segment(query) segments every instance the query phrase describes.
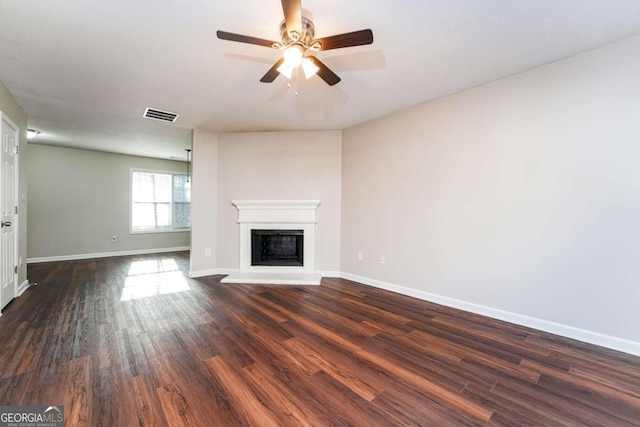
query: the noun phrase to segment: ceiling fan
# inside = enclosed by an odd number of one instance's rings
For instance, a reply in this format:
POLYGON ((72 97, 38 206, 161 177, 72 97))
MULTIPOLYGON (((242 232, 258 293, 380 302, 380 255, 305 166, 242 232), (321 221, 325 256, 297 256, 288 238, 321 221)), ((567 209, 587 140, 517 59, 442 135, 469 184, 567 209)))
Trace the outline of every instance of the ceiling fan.
POLYGON ((315 27, 312 21, 302 15, 301 0, 281 0, 285 19, 280 25, 281 42, 276 42, 264 39, 221 31, 217 31, 217 37, 221 39, 263 46, 284 51, 283 55, 267 72, 259 81, 266 83, 272 83, 280 73, 290 79, 297 68, 301 67, 307 79, 316 74, 331 86, 337 84, 341 79, 314 55, 319 51, 371 44, 373 40, 373 34, 371 29, 362 30, 321 38, 315 39, 315 27))

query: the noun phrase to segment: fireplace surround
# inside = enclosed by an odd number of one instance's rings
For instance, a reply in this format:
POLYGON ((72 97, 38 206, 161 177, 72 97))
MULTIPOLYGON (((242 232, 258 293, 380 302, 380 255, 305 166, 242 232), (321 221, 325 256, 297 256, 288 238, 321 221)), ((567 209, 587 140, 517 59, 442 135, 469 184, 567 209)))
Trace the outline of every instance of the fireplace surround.
MULTIPOLYGON (((238 222, 240 226, 240 259, 239 272, 228 276, 221 282, 228 283, 271 283, 294 284, 319 284, 322 275, 315 272, 315 235, 316 211, 321 201, 313 200, 266 200, 264 201, 231 201, 238 208, 238 222), (269 265, 252 262, 252 234, 259 234, 278 229, 282 236, 290 236, 299 235, 301 240, 296 240, 296 245, 300 245, 299 256, 302 262, 274 262, 269 265)), ((293 239, 286 237, 279 242, 287 241, 286 245, 290 250, 293 239)))

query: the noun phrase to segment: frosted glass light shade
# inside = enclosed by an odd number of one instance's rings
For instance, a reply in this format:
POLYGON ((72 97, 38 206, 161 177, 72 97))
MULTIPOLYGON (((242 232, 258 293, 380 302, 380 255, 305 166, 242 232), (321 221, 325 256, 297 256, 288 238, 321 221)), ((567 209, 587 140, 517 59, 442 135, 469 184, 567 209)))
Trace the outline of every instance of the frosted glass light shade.
POLYGON ((300 65, 302 61, 303 55, 303 50, 300 45, 294 44, 286 49, 283 54, 285 61, 290 67, 294 68, 300 65))
POLYGON ((308 79, 314 75, 318 72, 319 68, 312 60, 308 58, 304 58, 301 63, 301 65, 305 75, 305 78, 308 79))
POLYGON ((293 71, 295 67, 289 66, 286 61, 277 68, 277 69, 279 73, 286 77, 287 79, 291 79, 293 71))

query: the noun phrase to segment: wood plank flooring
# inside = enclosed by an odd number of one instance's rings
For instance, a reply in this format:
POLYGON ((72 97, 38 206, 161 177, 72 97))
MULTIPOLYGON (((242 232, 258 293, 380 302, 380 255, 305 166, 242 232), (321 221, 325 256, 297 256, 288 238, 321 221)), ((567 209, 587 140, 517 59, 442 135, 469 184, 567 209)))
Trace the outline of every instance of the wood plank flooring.
POLYGON ((68 426, 497 426, 640 425, 640 358, 403 296, 340 279, 324 279, 318 287, 219 284, 221 276, 187 279, 188 253, 179 253, 35 264, 29 266, 29 281, 38 283, 6 308, 0 320, 0 405, 64 405, 68 426))

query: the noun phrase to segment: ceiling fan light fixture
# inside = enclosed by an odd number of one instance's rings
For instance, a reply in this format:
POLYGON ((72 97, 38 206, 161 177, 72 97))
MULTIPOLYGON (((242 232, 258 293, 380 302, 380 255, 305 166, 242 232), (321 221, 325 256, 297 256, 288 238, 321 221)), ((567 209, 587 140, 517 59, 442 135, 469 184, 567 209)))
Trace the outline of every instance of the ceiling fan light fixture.
POLYGON ((303 57, 303 47, 297 44, 295 44, 288 47, 284 52, 283 56, 285 60, 283 66, 285 64, 293 69, 301 64, 303 57))
POLYGON ((319 68, 311 59, 307 57, 302 60, 301 65, 306 79, 308 79, 315 75, 319 70, 319 68))
POLYGON ((279 26, 281 42, 272 41, 255 37, 221 31, 216 32, 219 39, 250 44, 283 50, 283 54, 259 80, 264 83, 271 83, 281 74, 290 79, 295 78, 294 73, 298 67, 302 66, 306 78, 316 75, 331 87, 342 80, 314 54, 323 51, 350 47, 368 45, 373 43, 373 33, 371 29, 364 29, 315 39, 315 26, 311 19, 303 14, 309 13, 301 7, 302 0, 281 0, 284 15, 284 19, 279 26))
POLYGON ((293 71, 295 67, 289 65, 285 59, 285 62, 277 68, 277 71, 288 79, 290 80, 292 76, 293 71))

